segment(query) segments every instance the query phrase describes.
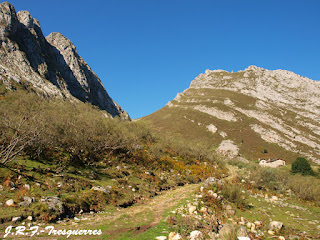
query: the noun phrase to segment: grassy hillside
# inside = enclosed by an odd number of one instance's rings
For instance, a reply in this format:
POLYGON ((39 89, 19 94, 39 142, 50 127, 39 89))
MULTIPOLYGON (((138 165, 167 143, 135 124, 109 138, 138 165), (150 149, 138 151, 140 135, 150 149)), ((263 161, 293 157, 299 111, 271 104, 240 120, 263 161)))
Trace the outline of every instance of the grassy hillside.
POLYGON ((155 136, 141 123, 120 120, 107 117, 105 112, 99 110, 88 104, 50 99, 46 99, 31 92, 19 90, 15 91, 8 91, 2 89, 0 104, 0 192, 0 200, 2 204, 0 208, 0 223, 9 224, 13 217, 19 217, 23 220, 30 216, 37 220, 52 222, 56 221, 67 216, 73 216, 80 212, 101 211, 110 206, 126 207, 152 197, 165 190, 188 183, 196 183, 205 179, 210 176, 215 176, 219 177, 226 173, 226 169, 212 157, 191 149, 181 143, 168 141, 155 136), (57 206, 53 207, 46 203, 46 197, 58 197, 57 206), (12 200, 12 205, 7 204, 7 200, 12 200), (34 200, 28 203, 28 196, 34 200))
MULTIPOLYGON (((306 155, 313 159, 318 159, 318 147, 316 142, 318 138, 317 132, 310 130, 306 125, 319 126, 316 122, 283 106, 268 103, 252 96, 231 90, 200 87, 198 88, 189 88, 182 93, 177 95, 177 97, 163 108, 152 114, 143 118, 142 121, 146 122, 150 127, 161 134, 175 138, 183 139, 195 145, 207 146, 209 150, 213 151, 217 149, 223 140, 232 140, 238 147, 240 156, 252 161, 258 161, 258 159, 281 158, 290 163, 296 159, 299 155, 306 155), (216 132, 208 131, 208 125, 214 125, 216 132), (307 138, 313 139, 310 142, 307 138)), ((232 82, 236 83, 238 73, 225 73, 233 77, 232 82)))

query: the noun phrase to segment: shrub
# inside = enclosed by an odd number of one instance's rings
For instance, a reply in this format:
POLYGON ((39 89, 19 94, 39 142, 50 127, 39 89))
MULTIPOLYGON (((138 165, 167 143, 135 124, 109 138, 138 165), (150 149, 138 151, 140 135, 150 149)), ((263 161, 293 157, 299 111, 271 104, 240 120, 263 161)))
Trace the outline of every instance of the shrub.
POLYGON ((296 174, 297 173, 301 173, 303 175, 314 175, 314 173, 310 165, 306 159, 302 157, 298 157, 292 164, 292 173, 296 174))
POLYGON ((242 191, 238 185, 231 183, 226 183, 228 184, 224 184, 222 188, 222 195, 229 201, 233 203, 239 208, 241 209, 246 208, 249 206, 248 203, 246 196, 242 191))
POLYGON ((101 160, 104 153, 128 153, 138 148, 143 144, 153 142, 152 137, 148 129, 140 123, 135 122, 123 121, 119 119, 110 119, 105 117, 105 112, 101 111, 89 104, 80 102, 74 103, 68 101, 58 100, 49 100, 24 91, 16 91, 14 92, 9 92, 5 95, 4 99, 0 99, 0 156, 2 164, 6 164, 15 159, 16 156, 23 153, 30 156, 33 159, 45 159, 58 162, 64 165, 71 165, 75 166, 79 165, 90 164, 101 160))
POLYGON ((252 172, 251 181, 252 179, 255 183, 256 187, 260 189, 266 187, 270 189, 274 189, 275 190, 279 188, 279 185, 277 179, 277 169, 267 168, 258 168, 257 170, 252 172))

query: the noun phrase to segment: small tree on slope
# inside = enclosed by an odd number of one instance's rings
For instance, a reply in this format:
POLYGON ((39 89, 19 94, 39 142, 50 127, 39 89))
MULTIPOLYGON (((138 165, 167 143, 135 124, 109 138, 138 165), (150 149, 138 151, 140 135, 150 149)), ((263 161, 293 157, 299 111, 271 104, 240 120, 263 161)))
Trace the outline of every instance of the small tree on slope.
POLYGON ((310 165, 306 159, 302 157, 298 157, 292 164, 292 173, 301 173, 303 175, 313 175, 314 173, 310 165))

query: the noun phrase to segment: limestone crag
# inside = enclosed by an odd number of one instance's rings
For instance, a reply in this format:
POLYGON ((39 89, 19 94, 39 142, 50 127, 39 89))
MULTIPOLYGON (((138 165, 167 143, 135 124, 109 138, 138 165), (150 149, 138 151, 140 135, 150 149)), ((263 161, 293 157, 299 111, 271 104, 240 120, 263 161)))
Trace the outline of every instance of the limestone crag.
POLYGON ((0 3, 0 55, 1 59, 0 64, 0 81, 4 82, 9 88, 13 88, 16 83, 31 87, 40 94, 50 97, 66 98, 72 101, 78 101, 89 102, 103 110, 107 111, 111 117, 119 116, 124 119, 129 119, 128 114, 115 102, 110 97, 98 77, 87 64, 78 54, 75 47, 70 40, 59 33, 51 33, 46 39, 42 32, 39 21, 33 18, 28 11, 21 11, 16 13, 14 7, 7 2, 0 3))
MULTIPOLYGON (((315 162, 320 164, 320 82, 296 74, 285 70, 276 70, 272 71, 254 66, 250 66, 246 69, 238 72, 229 72, 222 70, 207 70, 192 81, 189 88, 178 94, 174 100, 168 103, 165 109, 173 109, 167 111, 185 111, 184 115, 195 120, 199 124, 193 128, 199 131, 212 131, 208 128, 201 128, 201 124, 216 126, 214 132, 226 132, 225 140, 231 140, 237 145, 245 145, 247 149, 257 146, 273 147, 275 143, 286 151, 307 157, 315 162), (270 144, 264 144, 263 141, 270 144)), ((213 144, 218 148, 224 139, 217 135, 211 133, 213 144)), ((278 157, 282 151, 278 148, 272 156, 278 157)), ((250 155, 261 156, 251 151, 250 155)), ((249 152, 243 148, 240 152, 249 152)))

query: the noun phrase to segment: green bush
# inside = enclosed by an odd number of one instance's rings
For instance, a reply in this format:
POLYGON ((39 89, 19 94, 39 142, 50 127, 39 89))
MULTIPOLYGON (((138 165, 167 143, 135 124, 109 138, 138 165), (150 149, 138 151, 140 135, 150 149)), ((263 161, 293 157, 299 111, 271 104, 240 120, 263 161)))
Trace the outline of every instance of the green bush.
POLYGON ((303 175, 314 175, 314 173, 309 163, 306 159, 302 157, 298 157, 292 164, 292 173, 296 174, 297 173, 301 173, 303 175))
POLYGON ((248 206, 247 196, 242 191, 241 187, 235 183, 227 183, 223 185, 222 190, 222 195, 229 201, 233 203, 239 208, 241 209, 248 208, 249 204, 248 206))

